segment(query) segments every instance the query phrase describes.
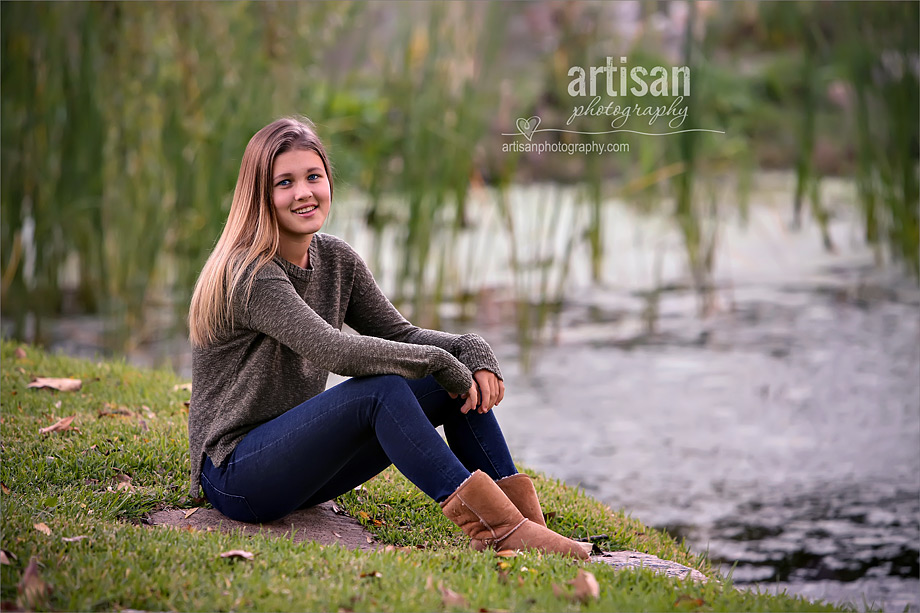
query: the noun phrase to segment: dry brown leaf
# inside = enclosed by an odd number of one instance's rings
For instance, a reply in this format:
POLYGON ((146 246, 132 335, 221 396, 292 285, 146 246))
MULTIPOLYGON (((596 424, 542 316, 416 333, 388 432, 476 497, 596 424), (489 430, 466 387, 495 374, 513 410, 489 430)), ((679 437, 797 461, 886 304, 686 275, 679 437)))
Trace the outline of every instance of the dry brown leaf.
POLYGON ((575 589, 574 598, 582 601, 586 601, 599 598, 599 585, 594 575, 590 572, 580 568, 575 579, 569 582, 575 589))
POLYGON ((72 430, 78 430, 77 428, 70 425, 74 420, 76 416, 75 415, 59 419, 56 423, 44 428, 39 429, 39 434, 47 434, 53 432, 72 430))
POLYGON ((5 565, 12 565, 12 561, 17 560, 17 557, 11 552, 0 548, 0 564, 5 565))
POLYGON ((192 515, 199 510, 200 510, 200 507, 196 507, 186 511, 183 516, 187 519, 192 515))
POLYGON ((367 543, 370 544, 374 543, 373 542, 373 540, 370 536, 366 536, 365 538, 367 543))
POLYGON ((132 484, 132 479, 129 475, 119 474, 114 477, 117 482, 116 491, 121 490, 132 492, 136 489, 132 484))
POLYGON ((3 494, 9 494, 12 492, 11 491, 4 483, 0 482, 0 491, 1 489, 3 494))
POLYGON ((62 537, 62 541, 70 543, 71 542, 78 542, 84 539, 89 538, 87 535, 78 535, 80 536, 68 537, 62 537))
POLYGON ((14 354, 17 359, 23 359, 27 358, 27 353, 23 346, 21 346, 16 349, 14 354))
POLYGON ((383 576, 381 572, 377 571, 370 571, 372 572, 362 573, 360 574, 360 578, 382 578, 383 576))
POLYGON ((187 391, 191 392, 192 388, 192 384, 190 383, 186 383, 182 384, 178 384, 172 387, 174 392, 181 391, 187 391))
POLYGON ((50 536, 52 532, 50 528, 43 522, 37 523, 32 526, 39 531, 46 535, 50 536))
POLYGON ((50 588, 46 582, 40 577, 37 559, 33 557, 30 560, 17 587, 19 595, 17 599, 17 605, 24 610, 37 610, 49 593, 50 588))
MULTIPOLYGON (((396 546, 391 544, 385 545, 384 551, 389 552, 399 551, 401 552, 410 551, 413 549, 408 546, 396 546)), ((373 542, 368 536, 368 542, 373 542)))
POLYGON ((469 606, 466 599, 461 595, 440 583, 439 582, 438 586, 444 606, 455 606, 465 608, 469 606))
POLYGON ((28 388, 49 388, 67 392, 71 392, 80 390, 83 382, 79 379, 67 378, 52 378, 36 377, 32 382, 27 385, 28 388))
POLYGON ((334 536, 338 538, 342 538, 342 536, 338 533, 334 531, 333 532, 334 536))
POLYGON ((242 558, 247 560, 251 560, 254 558, 254 554, 250 552, 243 550, 229 550, 231 551, 222 552, 219 557, 226 558, 242 558))
POLYGON ((504 550, 498 551, 494 555, 498 557, 508 558, 517 557, 517 552, 509 549, 504 550))

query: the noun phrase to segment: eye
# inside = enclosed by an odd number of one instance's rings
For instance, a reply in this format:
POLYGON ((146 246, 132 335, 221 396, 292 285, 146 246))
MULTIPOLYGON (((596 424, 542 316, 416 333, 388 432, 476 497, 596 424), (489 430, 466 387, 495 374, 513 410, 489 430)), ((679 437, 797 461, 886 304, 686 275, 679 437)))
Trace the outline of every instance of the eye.
POLYGON ((282 179, 282 180, 276 183, 276 187, 282 187, 287 185, 291 183, 291 179, 282 179))
POLYGON ((317 180, 321 178, 321 175, 320 175, 316 173, 312 173, 308 176, 308 180, 313 181, 317 180))

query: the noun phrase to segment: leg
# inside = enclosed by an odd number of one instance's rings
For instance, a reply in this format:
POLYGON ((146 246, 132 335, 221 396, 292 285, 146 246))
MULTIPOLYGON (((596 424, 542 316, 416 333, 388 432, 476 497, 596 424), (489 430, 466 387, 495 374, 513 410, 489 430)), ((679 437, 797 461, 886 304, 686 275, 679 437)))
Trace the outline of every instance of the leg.
POLYGON ((426 417, 405 379, 393 375, 349 380, 293 408, 271 421, 261 425, 246 435, 223 466, 215 467, 206 461, 202 482, 209 499, 215 506, 226 497, 244 500, 256 519, 240 516, 245 521, 269 521, 281 517, 311 500, 322 490, 327 490, 331 478, 358 459, 364 459, 363 452, 379 461, 353 477, 365 480, 385 467, 374 449, 375 443, 406 477, 438 502, 451 494, 470 474, 449 449, 426 417))
POLYGON ((464 401, 452 398, 431 376, 418 380, 409 380, 409 385, 429 419, 434 426, 443 425, 446 437, 452 451, 469 471, 481 470, 494 479, 500 479, 517 473, 514 463, 498 423, 493 413, 480 414, 472 411, 465 415, 458 410, 464 401))

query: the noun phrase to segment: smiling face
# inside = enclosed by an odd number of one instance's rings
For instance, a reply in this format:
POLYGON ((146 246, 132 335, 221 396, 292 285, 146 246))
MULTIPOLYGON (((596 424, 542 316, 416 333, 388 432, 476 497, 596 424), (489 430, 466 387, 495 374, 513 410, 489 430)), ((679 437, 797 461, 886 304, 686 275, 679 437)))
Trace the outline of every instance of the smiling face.
POLYGON ((331 204, 330 184, 322 159, 315 151, 296 149, 279 154, 275 159, 272 171, 272 201, 277 217, 280 236, 280 256, 301 267, 307 267, 307 250, 314 233, 320 230, 329 213, 331 204))

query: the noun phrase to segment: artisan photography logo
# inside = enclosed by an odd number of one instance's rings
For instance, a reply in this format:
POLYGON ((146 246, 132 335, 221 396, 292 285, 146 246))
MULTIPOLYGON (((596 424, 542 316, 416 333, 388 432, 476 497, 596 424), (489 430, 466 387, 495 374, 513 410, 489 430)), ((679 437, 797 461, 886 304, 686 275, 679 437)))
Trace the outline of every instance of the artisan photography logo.
POLYGON ((527 142, 517 141, 503 144, 503 151, 533 151, 539 153, 553 150, 549 145, 556 145, 557 152, 564 145, 579 145, 582 150, 564 152, 603 153, 629 150, 627 143, 549 143, 533 142, 534 135, 545 132, 555 132, 588 135, 601 135, 624 133, 658 137, 690 132, 725 133, 721 130, 685 127, 689 112, 689 100, 691 93, 691 70, 688 66, 664 67, 629 66, 627 56, 619 56, 619 64, 609 55, 604 66, 572 66, 569 70, 568 94, 576 101, 563 127, 542 127, 542 120, 538 115, 518 118, 515 123, 516 132, 503 133, 502 136, 523 137, 527 142), (575 130, 597 117, 605 117, 605 130, 575 130), (666 103, 645 102, 647 98, 657 99, 666 98, 671 99, 666 103), (626 145, 618 148, 608 145, 626 145))

